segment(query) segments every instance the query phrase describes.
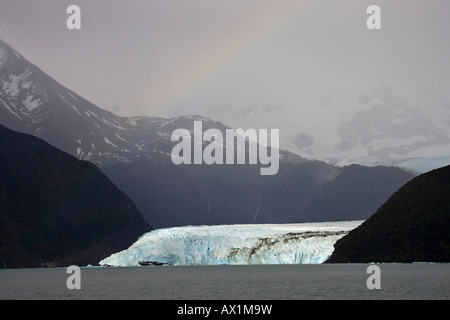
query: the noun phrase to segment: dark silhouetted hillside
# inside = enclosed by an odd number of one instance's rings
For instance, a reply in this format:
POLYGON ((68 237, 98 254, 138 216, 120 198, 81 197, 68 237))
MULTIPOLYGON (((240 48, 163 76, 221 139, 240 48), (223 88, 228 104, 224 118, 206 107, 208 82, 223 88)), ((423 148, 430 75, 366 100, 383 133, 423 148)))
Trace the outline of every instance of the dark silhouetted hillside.
POLYGON ((151 230, 150 226, 143 220, 132 201, 114 185, 108 179, 99 169, 89 162, 79 160, 55 148, 35 137, 15 132, 0 125, 0 264, 9 268, 26 267, 57 266, 96 264, 102 259, 113 253, 128 247, 142 234, 151 230))
POLYGON ((392 196, 381 208, 360 226, 338 241, 335 245, 335 250, 328 262, 335 263, 400 262, 450 262, 450 165, 421 175, 413 179, 392 196))

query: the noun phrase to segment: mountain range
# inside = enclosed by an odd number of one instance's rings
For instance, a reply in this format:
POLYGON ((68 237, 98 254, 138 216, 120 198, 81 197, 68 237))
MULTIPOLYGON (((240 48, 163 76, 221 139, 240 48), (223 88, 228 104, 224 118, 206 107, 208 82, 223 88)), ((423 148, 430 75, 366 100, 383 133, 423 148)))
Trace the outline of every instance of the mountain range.
MULTIPOLYGON (((174 165, 171 159, 171 151, 174 145, 170 138, 173 131, 182 127, 193 132, 194 121, 202 121, 204 129, 215 128, 224 131, 229 127, 220 122, 198 115, 177 117, 168 119, 148 116, 121 117, 98 107, 62 85, 27 60, 9 45, 0 40, 0 124, 16 131, 33 135, 81 160, 89 161, 99 167, 117 187, 130 197, 147 223, 156 228, 187 225, 253 223, 277 223, 352 220, 366 219, 400 187, 413 177, 411 173, 393 167, 381 166, 373 167, 357 165, 339 166, 316 160, 307 160, 287 150, 280 150, 280 170, 276 176, 261 176, 257 165, 174 165)), ((342 128, 343 135, 349 137, 342 147, 352 146, 352 133, 344 130, 359 125, 357 119, 342 128)), ((437 133, 432 137, 437 143, 446 142, 445 137, 437 133)), ((299 143, 308 143, 309 137, 299 136, 299 143)))

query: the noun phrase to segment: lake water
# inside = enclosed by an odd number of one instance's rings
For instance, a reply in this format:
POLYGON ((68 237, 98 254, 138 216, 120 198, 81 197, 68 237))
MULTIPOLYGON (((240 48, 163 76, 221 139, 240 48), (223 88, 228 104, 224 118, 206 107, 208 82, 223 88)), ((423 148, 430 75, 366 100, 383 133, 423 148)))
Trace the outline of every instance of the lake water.
POLYGON ((68 290, 66 283, 71 274, 66 273, 67 268, 43 269, 10 269, 0 271, 0 299, 80 299, 84 300, 95 299, 151 299, 190 300, 275 300, 328 299, 450 299, 450 264, 423 264, 379 264, 381 288, 369 290, 366 283, 371 274, 367 273, 368 264, 304 265, 253 265, 231 266, 173 266, 151 267, 81 268, 81 290, 68 290))

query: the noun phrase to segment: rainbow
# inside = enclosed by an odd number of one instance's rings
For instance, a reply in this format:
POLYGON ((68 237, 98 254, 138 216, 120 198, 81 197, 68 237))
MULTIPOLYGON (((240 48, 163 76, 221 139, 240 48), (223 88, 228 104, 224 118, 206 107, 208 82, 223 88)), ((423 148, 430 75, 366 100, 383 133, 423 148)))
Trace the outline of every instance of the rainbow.
POLYGON ((160 114, 164 111, 180 108, 184 101, 188 100, 197 92, 227 70, 236 65, 246 57, 287 29, 300 19, 312 6, 313 0, 294 0, 292 1, 275 1, 265 2, 257 7, 251 16, 251 20, 237 25, 235 21, 231 21, 227 33, 217 37, 215 41, 198 52, 207 52, 207 54, 198 54, 185 57, 179 55, 183 62, 182 67, 171 74, 161 75, 161 86, 153 103, 152 110, 154 114, 160 114))

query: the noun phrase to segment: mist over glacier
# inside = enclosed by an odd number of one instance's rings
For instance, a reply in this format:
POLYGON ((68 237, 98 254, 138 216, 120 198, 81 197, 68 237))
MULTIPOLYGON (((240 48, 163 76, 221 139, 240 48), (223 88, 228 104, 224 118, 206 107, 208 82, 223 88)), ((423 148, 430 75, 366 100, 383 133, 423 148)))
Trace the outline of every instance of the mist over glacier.
POLYGON ((100 261, 99 265, 118 266, 138 266, 142 262, 154 262, 173 265, 219 265, 226 264, 230 265, 255 264, 320 264, 327 260, 333 252, 335 242, 344 236, 351 230, 360 225, 363 221, 343 221, 339 222, 305 223, 299 224, 265 224, 243 225, 191 226, 157 229, 143 235, 128 249, 114 254, 100 261))

